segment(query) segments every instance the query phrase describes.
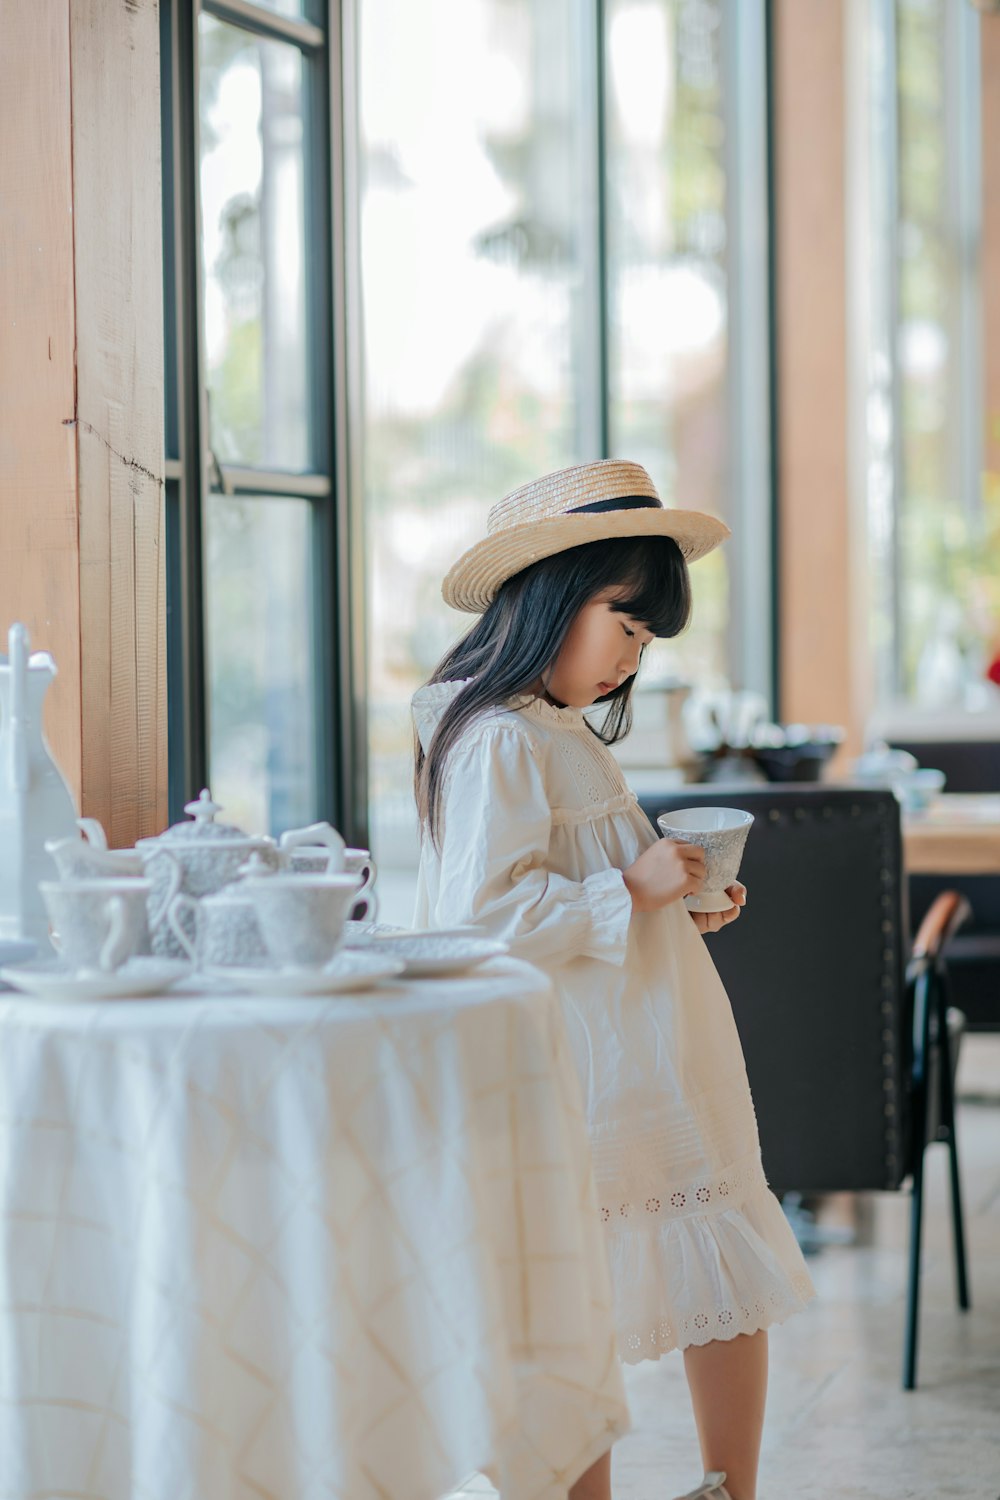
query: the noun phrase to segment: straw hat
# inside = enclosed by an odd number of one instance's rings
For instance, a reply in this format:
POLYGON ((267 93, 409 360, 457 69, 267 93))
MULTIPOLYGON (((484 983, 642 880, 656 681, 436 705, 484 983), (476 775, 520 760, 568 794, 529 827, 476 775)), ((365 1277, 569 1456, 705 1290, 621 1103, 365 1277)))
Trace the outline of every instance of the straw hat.
POLYGON ((486 537, 465 552, 448 573, 441 588, 445 602, 462 612, 484 613, 502 583, 536 561, 586 543, 614 538, 667 536, 675 540, 688 563, 701 558, 729 536, 729 528, 711 515, 680 508, 664 508, 649 474, 640 464, 612 458, 560 470, 516 489, 490 509, 486 537))

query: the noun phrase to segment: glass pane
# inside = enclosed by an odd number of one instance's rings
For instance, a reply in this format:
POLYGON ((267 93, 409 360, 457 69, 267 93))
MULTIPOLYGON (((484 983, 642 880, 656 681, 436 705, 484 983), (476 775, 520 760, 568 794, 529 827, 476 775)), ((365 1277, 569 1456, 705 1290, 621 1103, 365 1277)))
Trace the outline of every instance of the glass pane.
POLYGON ((956 703, 979 709, 989 700, 983 673, 994 644, 1000 592, 997 543, 1000 538, 1000 493, 982 472, 982 388, 978 346, 981 183, 972 165, 977 155, 964 144, 981 133, 978 89, 968 81, 979 77, 978 18, 968 7, 952 7, 947 0, 897 0, 899 159, 899 325, 897 335, 900 398, 901 484, 897 512, 899 591, 899 675, 902 692, 930 708, 956 703))
MULTIPOLYGON (((645 463, 666 502, 727 516, 726 477, 730 459, 727 413, 727 315, 725 125, 722 96, 721 35, 723 0, 607 0, 608 208, 608 256, 610 335, 610 422, 612 451, 645 463)), ((655 644, 643 676, 678 674, 706 686, 727 676, 727 561, 724 547, 696 565, 694 618, 691 630, 676 642, 655 644)))
POLYGON ((316 715, 314 695, 311 507, 308 501, 210 495, 204 517, 210 784, 214 798, 225 808, 224 817, 249 831, 278 833, 318 817, 315 765, 316 715))
POLYGON ((199 22, 201 193, 205 337, 212 448, 222 462, 302 471, 311 465, 308 423, 303 178, 303 68, 301 52, 292 45, 260 39, 203 13, 199 22))
POLYGON ((410 694, 471 620, 444 608, 439 591, 445 566, 484 531, 488 507, 510 489, 547 470, 599 455, 590 344, 598 302, 587 259, 593 209, 585 187, 581 11, 569 0, 362 0, 360 12, 361 241, 366 384, 363 441, 369 596, 371 844, 379 859, 386 916, 411 916, 391 906, 392 866, 414 865, 417 847, 411 788, 410 694))
POLYGON ((305 5, 304 0, 254 0, 257 4, 280 15, 298 19, 312 19, 310 12, 314 7, 305 5))

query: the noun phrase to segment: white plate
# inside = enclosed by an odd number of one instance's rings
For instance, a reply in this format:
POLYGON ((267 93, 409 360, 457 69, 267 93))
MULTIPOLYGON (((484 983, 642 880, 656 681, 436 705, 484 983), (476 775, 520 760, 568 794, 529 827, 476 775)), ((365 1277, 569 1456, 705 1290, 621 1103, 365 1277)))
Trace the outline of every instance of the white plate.
POLYGON ((16 989, 42 998, 80 1000, 142 998, 162 993, 191 973, 191 965, 185 962, 151 957, 138 957, 130 960, 117 971, 73 971, 57 960, 37 961, 20 966, 0 969, 0 977, 16 989))
POLYGON ((403 963, 392 956, 352 950, 338 954, 327 966, 317 969, 283 969, 277 966, 252 968, 221 966, 208 967, 204 972, 213 978, 224 979, 238 989, 260 994, 291 997, 327 995, 365 990, 385 979, 403 973, 403 963))
POLYGON ((0 964, 21 964, 34 957, 37 952, 37 943, 29 939, 9 939, 0 941, 0 964))
POLYGON ((464 972, 509 951, 508 945, 502 942, 470 936, 454 935, 457 929, 446 931, 405 932, 378 937, 372 945, 377 951, 386 953, 402 961, 405 966, 403 972, 406 977, 439 977, 464 972))
POLYGON ((345 925, 344 946, 348 948, 367 948, 375 944, 380 944, 386 938, 485 938, 483 927, 474 924, 460 925, 444 929, 423 928, 416 929, 375 922, 358 922, 348 921, 345 925))
POLYGON ((375 939, 383 934, 395 934, 408 931, 408 929, 378 922, 347 920, 344 925, 343 947, 349 949, 368 948, 375 939))

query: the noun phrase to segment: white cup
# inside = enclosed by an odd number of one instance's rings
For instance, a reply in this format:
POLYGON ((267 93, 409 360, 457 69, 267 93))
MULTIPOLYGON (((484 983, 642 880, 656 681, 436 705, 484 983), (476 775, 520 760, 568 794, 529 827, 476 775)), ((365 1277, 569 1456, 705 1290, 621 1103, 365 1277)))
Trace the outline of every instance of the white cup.
POLYGON ((734 904, 725 889, 736 882, 747 837, 754 819, 752 814, 739 809, 705 806, 660 814, 656 821, 665 838, 703 847, 705 854, 706 875, 701 894, 684 897, 684 903, 690 911, 713 912, 727 910, 734 904))
POLYGON ((39 887, 47 908, 52 926, 51 942, 70 969, 110 972, 117 970, 132 956, 148 948, 147 899, 151 886, 148 880, 135 878, 40 882, 39 887))
POLYGON ((264 941, 273 960, 285 968, 321 968, 333 957, 342 942, 345 922, 358 893, 359 881, 353 874, 317 875, 279 873, 244 877, 239 889, 252 900, 264 941))

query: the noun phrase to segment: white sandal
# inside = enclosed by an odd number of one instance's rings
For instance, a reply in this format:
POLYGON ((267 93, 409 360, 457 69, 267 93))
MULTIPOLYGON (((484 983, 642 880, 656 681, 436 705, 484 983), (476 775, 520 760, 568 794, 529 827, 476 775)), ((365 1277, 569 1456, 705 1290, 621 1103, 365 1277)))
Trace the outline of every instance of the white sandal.
POLYGON ((730 1496, 724 1485, 726 1474, 722 1471, 715 1471, 705 1474, 702 1483, 694 1490, 689 1492, 685 1495, 677 1498, 677 1500, 730 1500, 730 1496))

